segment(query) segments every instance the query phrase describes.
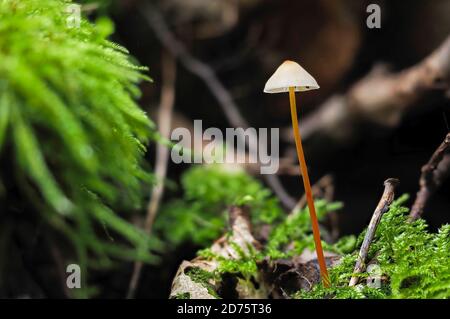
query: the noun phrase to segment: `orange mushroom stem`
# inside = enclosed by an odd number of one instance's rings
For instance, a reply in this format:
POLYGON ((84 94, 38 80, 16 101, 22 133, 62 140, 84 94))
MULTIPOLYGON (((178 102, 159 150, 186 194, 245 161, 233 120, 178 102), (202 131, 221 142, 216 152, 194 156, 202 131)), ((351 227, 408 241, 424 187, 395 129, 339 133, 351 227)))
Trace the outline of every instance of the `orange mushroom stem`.
POLYGON ((308 172, 302 144, 301 136, 299 128, 296 105, 295 88, 290 86, 289 89, 290 105, 293 129, 298 158, 306 196, 310 216, 311 220, 316 252, 322 280, 325 287, 329 287, 330 283, 329 277, 320 237, 320 231, 310 183, 308 172))

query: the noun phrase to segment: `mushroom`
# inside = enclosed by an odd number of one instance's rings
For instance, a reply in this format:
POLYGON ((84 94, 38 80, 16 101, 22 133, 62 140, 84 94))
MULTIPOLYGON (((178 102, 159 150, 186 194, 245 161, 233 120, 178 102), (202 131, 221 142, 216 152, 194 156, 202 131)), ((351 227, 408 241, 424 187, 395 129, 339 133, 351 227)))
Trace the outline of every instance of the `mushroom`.
POLYGON ((320 88, 315 79, 297 63, 293 61, 285 61, 275 72, 266 83, 264 90, 265 93, 276 93, 289 92, 291 113, 293 129, 295 139, 298 158, 306 196, 311 220, 317 258, 323 283, 325 287, 329 287, 330 283, 320 237, 320 232, 310 184, 299 128, 297 114, 295 92, 301 92, 320 88))

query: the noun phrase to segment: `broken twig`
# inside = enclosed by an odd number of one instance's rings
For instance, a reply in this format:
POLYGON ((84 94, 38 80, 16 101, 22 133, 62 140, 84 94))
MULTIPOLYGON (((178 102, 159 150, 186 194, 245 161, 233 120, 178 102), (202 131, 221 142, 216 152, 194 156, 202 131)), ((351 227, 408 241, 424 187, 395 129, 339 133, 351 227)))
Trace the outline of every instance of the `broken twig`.
MULTIPOLYGON (((236 260, 241 258, 243 254, 250 256, 252 252, 260 251, 262 245, 253 237, 249 211, 245 207, 231 206, 228 211, 229 215, 230 231, 229 235, 225 235, 216 240, 210 248, 211 252, 220 259, 227 260, 236 260)), ((196 269, 211 274, 218 268, 220 263, 218 259, 205 259, 200 256, 190 261, 183 261, 178 270, 173 280, 171 289, 170 298, 176 298, 180 295, 189 295, 189 298, 195 298, 206 299, 217 298, 215 294, 219 288, 226 291, 223 286, 228 284, 216 279, 211 278, 208 282, 199 283, 189 276, 189 270, 196 269), (205 286, 209 288, 205 290, 205 286)), ((255 285, 250 282, 244 285, 238 281, 232 288, 234 289, 240 299, 251 298, 255 299, 267 298, 268 292, 264 283, 257 273, 255 275, 255 285)))
POLYGON ((384 183, 385 188, 382 196, 374 212, 370 222, 365 236, 359 252, 353 273, 354 273, 350 281, 349 286, 355 286, 358 282, 360 278, 356 275, 365 271, 366 267, 365 261, 367 257, 369 248, 371 243, 373 239, 378 225, 384 213, 388 211, 390 206, 393 201, 394 197, 394 193, 395 187, 399 184, 399 180, 392 178, 388 178, 384 183))
POLYGON ((442 183, 450 174, 450 133, 448 133, 443 141, 433 154, 428 162, 421 168, 421 176, 419 182, 420 188, 417 194, 409 216, 409 220, 413 221, 421 217, 428 200, 435 191, 439 188, 442 183))

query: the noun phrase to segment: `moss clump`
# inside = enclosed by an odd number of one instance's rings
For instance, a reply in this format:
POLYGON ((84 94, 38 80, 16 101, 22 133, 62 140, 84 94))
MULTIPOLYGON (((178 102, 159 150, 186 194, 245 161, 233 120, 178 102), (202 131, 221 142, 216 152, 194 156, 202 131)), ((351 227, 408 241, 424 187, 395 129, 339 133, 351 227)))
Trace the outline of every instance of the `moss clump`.
MULTIPOLYGON (((303 209, 298 211, 289 216, 283 221, 275 226, 271 232, 268 241, 265 254, 273 259, 282 258, 287 258, 297 254, 301 254, 304 249, 307 248, 314 250, 314 240, 311 231, 311 223, 308 208, 303 209), (288 244, 290 248, 287 247, 288 244)), ((342 207, 342 203, 328 203, 324 200, 315 201, 317 217, 321 220, 328 212, 337 210, 342 207)), ((328 248, 334 251, 343 246, 342 243, 338 246, 334 247, 324 244, 324 249, 328 248)), ((347 242, 350 240, 348 237, 347 242)))
POLYGON ((154 261, 148 249, 155 246, 145 234, 118 216, 115 212, 139 208, 141 202, 143 183, 151 182, 151 178, 142 167, 142 158, 146 144, 153 133, 153 124, 134 101, 140 94, 137 83, 147 77, 142 74, 142 68, 132 63, 126 49, 106 39, 112 29, 91 23, 82 17, 79 27, 69 23, 67 9, 71 2, 59 0, 1 0, 0 5, 0 159, 5 170, 0 171, 0 198, 3 212, 13 212, 20 206, 31 221, 38 214, 39 224, 43 220, 64 235, 74 245, 78 262, 84 271, 87 265, 102 266, 110 264, 110 257, 154 261), (123 239, 112 244, 111 236, 123 239))
POLYGON ((265 256, 260 252, 255 251, 251 246, 248 247, 249 251, 247 254, 242 250, 240 246, 232 242, 228 244, 230 244, 234 251, 238 253, 239 257, 238 259, 228 259, 221 256, 213 253, 209 248, 201 250, 196 254, 201 257, 207 260, 216 260, 219 264, 217 268, 214 272, 216 279, 219 278, 225 274, 233 274, 248 280, 256 276, 258 269, 257 262, 261 261, 265 256))
POLYGON ((220 298, 217 293, 214 286, 211 282, 217 279, 215 273, 209 272, 199 267, 190 267, 186 269, 184 273, 188 276, 195 282, 202 285, 202 286, 206 288, 209 294, 217 298, 220 298))
POLYGON ((174 296, 172 299, 191 299, 190 293, 188 292, 184 293, 180 293, 174 296))

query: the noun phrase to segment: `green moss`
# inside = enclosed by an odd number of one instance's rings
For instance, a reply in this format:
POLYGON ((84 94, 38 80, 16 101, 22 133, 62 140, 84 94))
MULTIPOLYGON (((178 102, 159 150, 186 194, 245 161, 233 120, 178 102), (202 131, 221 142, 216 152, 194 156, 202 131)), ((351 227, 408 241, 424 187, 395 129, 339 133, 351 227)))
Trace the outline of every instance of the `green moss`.
POLYGON ((222 234, 227 227, 228 221, 227 208, 231 205, 246 205, 250 207, 252 221, 255 227, 264 224, 275 223, 281 219, 283 212, 274 196, 257 180, 251 177, 242 171, 234 172, 229 172, 218 166, 195 166, 182 175, 183 199, 173 201, 163 206, 158 218, 155 223, 155 228, 167 240, 175 246, 187 240, 204 247, 209 245, 222 234), (174 219, 178 223, 173 223, 174 219))
MULTIPOLYGON (((365 231, 358 236, 346 236, 333 245, 324 243, 324 249, 336 252, 343 256, 340 264, 329 270, 332 287, 324 288, 321 283, 317 285, 310 291, 299 291, 293 297, 306 299, 327 298, 352 298, 356 299, 363 298, 381 299, 390 298, 450 298, 450 292, 450 225, 445 225, 436 233, 430 233, 425 222, 420 220, 411 223, 407 221, 407 208, 402 205, 409 198, 405 195, 396 200, 381 220, 370 248, 368 260, 373 259, 376 255, 381 272, 380 277, 384 278, 379 288, 372 287, 365 285, 367 273, 358 274, 361 279, 361 285, 349 288, 348 284, 352 275, 357 256, 365 231)), ((220 262, 216 272, 220 275, 228 273, 247 280, 253 276, 257 276, 257 263, 268 256, 273 259, 289 257, 301 253, 305 248, 314 249, 307 210, 303 210, 279 223, 273 229, 268 242, 262 252, 252 252, 245 255, 240 248, 235 245, 231 244, 241 257, 237 260, 228 260, 213 254, 209 249, 201 251, 199 255, 207 259, 213 259, 220 262), (296 245, 287 245, 292 243, 296 245)), ((333 210, 339 207, 319 200, 317 204, 319 216, 323 217, 326 211, 333 210)))
POLYGON ((215 290, 215 288, 211 283, 211 281, 217 280, 215 273, 209 272, 199 267, 190 267, 185 270, 185 274, 190 277, 193 281, 199 284, 200 284, 207 289, 209 294, 217 298, 220 298, 215 290))
POLYGON ((191 297, 189 292, 185 292, 187 293, 180 293, 174 296, 173 299, 191 299, 191 297))
POLYGON ((238 245, 234 243, 230 243, 230 246, 239 254, 239 258, 234 260, 226 259, 222 257, 215 257, 215 260, 219 261, 219 265, 217 269, 217 273, 221 275, 226 274, 232 274, 240 276, 247 280, 248 280, 252 277, 256 277, 258 269, 257 264, 258 261, 262 260, 263 256, 262 254, 255 251, 249 246, 249 253, 246 254, 238 245))
MULTIPOLYGON (((210 249, 200 250, 199 255, 206 259, 218 261, 219 265, 214 274, 219 282, 227 273, 247 281, 258 276, 258 262, 268 257, 272 259, 287 258, 301 254, 305 249, 314 250, 314 245, 308 209, 303 209, 285 218, 270 194, 256 181, 243 173, 229 173, 214 167, 194 167, 182 179, 186 197, 169 211, 165 210, 172 218, 188 221, 179 227, 172 227, 171 232, 179 232, 179 241, 194 238, 196 243, 206 245, 223 234, 226 224, 226 209, 228 205, 243 204, 250 205, 253 226, 257 227, 265 223, 270 225, 272 229, 268 239, 261 251, 246 253, 237 245, 229 243, 240 257, 236 260, 229 260, 212 253, 210 249), (266 213, 274 208, 275 214, 266 213)), ((331 288, 325 288, 319 283, 310 292, 300 291, 294 295, 298 298, 450 298, 450 242, 449 238, 450 226, 445 225, 436 233, 428 232, 426 223, 422 220, 411 223, 407 221, 407 208, 403 206, 408 197, 403 195, 392 204, 389 211, 382 217, 370 249, 368 259, 377 258, 383 280, 380 289, 366 286, 367 273, 359 274, 362 284, 356 288, 348 286, 354 267, 357 255, 366 231, 361 232, 358 236, 346 236, 334 244, 323 243, 323 249, 343 255, 341 263, 330 270, 331 288)), ((323 218, 329 211, 336 211, 342 207, 342 203, 328 203, 323 200, 316 200, 316 208, 319 219, 323 218)))
MULTIPOLYGON (((266 255, 272 258, 286 258, 300 253, 306 248, 314 250, 314 240, 312 235, 311 224, 308 208, 305 208, 292 214, 283 221, 274 227, 270 235, 269 240, 266 246, 266 255)), ((328 212, 337 210, 342 207, 342 203, 328 203, 323 200, 315 201, 316 212, 319 219, 322 219, 328 212)), ((336 248, 344 246, 342 245, 335 247, 328 247, 332 250, 339 250, 336 248)), ((324 246, 327 247, 327 246, 324 242, 324 246)))

